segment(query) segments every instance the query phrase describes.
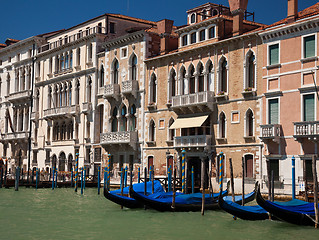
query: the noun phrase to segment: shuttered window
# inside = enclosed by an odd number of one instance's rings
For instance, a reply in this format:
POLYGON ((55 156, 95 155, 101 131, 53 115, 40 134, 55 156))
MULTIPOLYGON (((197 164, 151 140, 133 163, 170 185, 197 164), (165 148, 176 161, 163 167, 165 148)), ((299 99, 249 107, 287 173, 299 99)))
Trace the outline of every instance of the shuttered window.
POLYGON ((304 58, 314 57, 315 55, 315 35, 313 35, 311 36, 305 37, 304 40, 304 58))
POLYGON ((316 120, 314 118, 314 94, 310 94, 308 95, 304 95, 303 99, 304 115, 304 121, 312 121, 316 120))
POLYGON ((279 63, 279 44, 276 44, 269 46, 269 65, 274 65, 279 63))
POLYGON ((279 108, 278 99, 271 99, 271 101, 270 99, 268 103, 269 105, 269 124, 278 124, 279 122, 279 116, 278 118, 279 108))

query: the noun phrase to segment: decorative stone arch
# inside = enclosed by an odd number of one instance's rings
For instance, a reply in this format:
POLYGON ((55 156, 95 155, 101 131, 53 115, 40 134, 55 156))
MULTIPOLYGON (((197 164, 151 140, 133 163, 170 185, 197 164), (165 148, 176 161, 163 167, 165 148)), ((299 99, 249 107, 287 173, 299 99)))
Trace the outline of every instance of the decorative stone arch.
POLYGON ((207 78, 205 72, 205 66, 202 61, 199 61, 196 67, 195 79, 197 83, 196 84, 196 92, 200 92, 207 91, 207 78))
POLYGON ((188 93, 188 81, 186 67, 184 64, 180 67, 179 72, 179 83, 180 81, 179 87, 180 85, 179 90, 179 95, 189 94, 188 93))
POLYGON ((105 69, 103 61, 100 66, 99 75, 99 87, 103 87, 105 83, 105 69))
POLYGON ((244 117, 244 121, 245 125, 244 124, 245 137, 253 137, 255 132, 254 130, 255 126, 255 116, 254 111, 250 108, 248 108, 246 112, 244 117))
POLYGON ((152 118, 151 117, 149 124, 149 128, 148 126, 149 131, 148 136, 149 142, 155 142, 156 136, 156 124, 154 119, 152 118))
POLYGON ((154 70, 150 75, 149 88, 149 103, 151 104, 155 104, 157 101, 157 83, 158 83, 157 79, 157 75, 154 70))
POLYGON ((256 56, 255 52, 251 49, 249 49, 245 56, 244 67, 244 91, 249 91, 254 90, 256 89, 257 79, 257 63, 256 56))
POLYGON ((221 92, 228 93, 228 89, 229 83, 228 85, 229 73, 229 68, 228 61, 225 55, 222 55, 222 56, 219 61, 218 66, 218 75, 217 90, 219 94, 221 92))
POLYGON ((129 65, 129 80, 137 80, 138 74, 138 63, 137 65, 138 60, 137 55, 133 52, 130 56, 128 61, 129 65))
POLYGON ((65 155, 64 151, 62 151, 59 153, 58 164, 58 171, 65 171, 66 159, 66 153, 65 155))
POLYGON ((177 94, 177 76, 176 68, 172 67, 169 72, 168 85, 168 103, 171 103, 172 101, 172 97, 176 96, 177 94))
POLYGON ((218 137, 221 139, 225 139, 227 136, 227 120, 226 115, 224 111, 221 111, 218 117, 218 137))
POLYGON ((207 91, 214 91, 214 76, 215 70, 213 62, 211 59, 208 59, 205 65, 205 76, 207 84, 207 91))
POLYGON ((196 91, 197 86, 196 85, 196 77, 197 79, 196 69, 193 63, 191 63, 188 68, 187 75, 189 85, 188 90, 189 88, 189 94, 195 93, 196 91))
POLYGON ((120 74, 119 70, 120 66, 119 64, 119 60, 115 57, 112 62, 111 65, 111 74, 112 84, 119 84, 119 78, 120 78, 119 74, 120 74))
POLYGON ((68 160, 67 164, 68 168, 67 169, 68 171, 72 171, 74 159, 73 161, 73 155, 71 153, 68 155, 67 162, 68 160))

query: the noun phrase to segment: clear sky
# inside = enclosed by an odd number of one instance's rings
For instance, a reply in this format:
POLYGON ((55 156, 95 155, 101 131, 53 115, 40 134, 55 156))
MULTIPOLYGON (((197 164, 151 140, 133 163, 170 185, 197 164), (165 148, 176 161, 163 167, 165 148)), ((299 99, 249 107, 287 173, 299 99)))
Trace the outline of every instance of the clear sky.
MULTIPOLYGON (((21 40, 32 36, 65 28, 68 28, 105 13, 118 13, 148 20, 157 21, 165 18, 174 20, 176 26, 178 26, 186 24, 186 12, 187 10, 208 2, 208 0, 200 0, 196 1, 186 0, 161 0, 157 1, 147 0, 117 0, 113 1, 109 0, 53 0, 49 1, 37 0, 17 0, 13 1, 3 0, 0 6, 0 43, 4 43, 7 38, 12 38, 21 40)), ((270 24, 286 17, 287 11, 287 0, 249 0, 247 10, 251 12, 255 12, 255 21, 267 24, 270 24)), ((317 0, 299 0, 299 11, 317 3, 317 0)), ((228 0, 212 0, 211 2, 228 6, 228 0)))

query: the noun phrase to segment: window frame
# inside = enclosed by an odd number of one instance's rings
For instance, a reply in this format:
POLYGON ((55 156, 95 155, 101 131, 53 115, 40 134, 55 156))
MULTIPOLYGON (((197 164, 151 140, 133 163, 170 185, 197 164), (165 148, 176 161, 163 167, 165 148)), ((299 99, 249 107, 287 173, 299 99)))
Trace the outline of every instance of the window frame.
POLYGON ((267 65, 270 66, 275 66, 280 64, 281 63, 280 54, 281 50, 280 41, 274 41, 276 42, 269 43, 267 46, 267 65), (276 46, 274 45, 278 45, 278 62, 274 64, 271 64, 270 59, 271 59, 270 54, 270 47, 272 46, 276 46))
POLYGON ((305 93, 302 93, 301 96, 301 114, 300 118, 302 122, 305 122, 305 115, 304 110, 305 112, 304 105, 304 97, 307 95, 313 95, 314 99, 314 120, 312 121, 317 121, 317 96, 315 92, 309 92, 305 93))
POLYGON ((316 33, 312 33, 310 34, 309 34, 302 36, 302 54, 301 52, 302 59, 308 59, 315 58, 317 55, 317 35, 316 33), (310 37, 313 36, 315 37, 314 42, 315 40, 315 45, 314 56, 306 57, 305 54, 305 39, 309 37, 310 37))
POLYGON ((280 124, 280 97, 273 97, 271 98, 267 98, 266 114, 267 118, 267 124, 280 124), (272 100, 273 100, 276 99, 278 100, 278 123, 270 123, 269 106, 269 101, 272 100))

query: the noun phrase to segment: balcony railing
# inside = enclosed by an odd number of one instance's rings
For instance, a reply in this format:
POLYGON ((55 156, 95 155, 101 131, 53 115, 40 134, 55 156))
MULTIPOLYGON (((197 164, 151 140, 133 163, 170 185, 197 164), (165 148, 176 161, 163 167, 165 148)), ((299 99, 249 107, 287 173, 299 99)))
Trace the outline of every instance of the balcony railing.
POLYGON ((65 68, 55 71, 54 74, 56 76, 63 74, 72 72, 73 70, 73 68, 71 67, 67 68, 65 68))
POLYGON ((113 132, 105 133, 101 134, 100 141, 101 144, 109 145, 110 144, 128 144, 132 145, 137 143, 137 132, 135 131, 124 131, 122 132, 113 132))
POLYGON ((64 38, 58 40, 54 42, 41 46, 38 50, 39 53, 47 51, 62 46, 66 44, 71 43, 75 41, 84 37, 89 36, 96 33, 105 34, 106 34, 106 30, 104 27, 96 26, 77 33, 64 38))
POLYGON ((201 105, 205 105, 212 109, 212 104, 214 101, 214 93, 210 91, 206 91, 208 92, 200 92, 192 94, 175 96, 172 99, 172 108, 187 108, 201 105))
POLYGON ((261 133, 260 139, 261 138, 263 140, 268 140, 266 139, 274 140, 278 140, 280 136, 280 124, 269 124, 265 125, 260 125, 261 133))
POLYGON ((120 85, 118 84, 107 84, 109 85, 105 85, 104 90, 104 97, 107 98, 117 98, 119 96, 120 90, 120 85))
POLYGON ((10 93, 10 95, 8 97, 8 101, 13 102, 26 101, 30 101, 31 91, 32 90, 21 90, 23 91, 13 92, 15 93, 10 93))
POLYGON ((306 137, 304 138, 319 137, 319 121, 310 121, 308 122, 295 122, 294 125, 294 137, 297 138, 306 137))
POLYGON ((174 147, 203 147, 211 145, 212 136, 210 135, 196 135, 194 136, 185 136, 175 137, 174 140, 174 147))
POLYGON ((122 93, 125 94, 136 94, 138 87, 138 81, 134 80, 130 80, 128 81, 123 81, 122 84, 122 93))
POLYGON ((19 132, 9 133, 1 134, 1 140, 5 141, 20 140, 26 140, 28 137, 29 132, 25 131, 21 131, 23 132, 19 132))
POLYGON ((48 109, 44 110, 44 116, 45 118, 60 117, 70 117, 79 113, 79 105, 73 105, 71 106, 66 106, 55 108, 48 109))

